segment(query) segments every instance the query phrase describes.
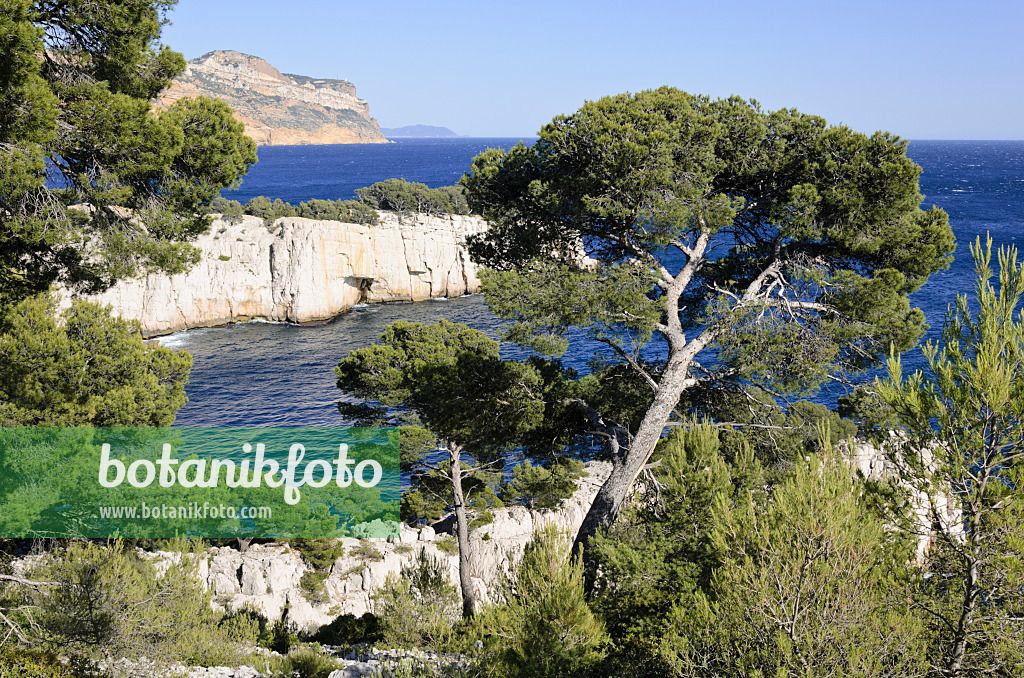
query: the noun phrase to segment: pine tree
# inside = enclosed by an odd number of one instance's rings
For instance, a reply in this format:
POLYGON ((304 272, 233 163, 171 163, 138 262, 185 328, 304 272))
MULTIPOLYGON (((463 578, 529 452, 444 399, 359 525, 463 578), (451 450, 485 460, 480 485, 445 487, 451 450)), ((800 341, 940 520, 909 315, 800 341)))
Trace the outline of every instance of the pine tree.
POLYGON ((933 623, 934 647, 932 661, 941 676, 1018 675, 1024 668, 1024 410, 1024 321, 1019 303, 1024 292, 1024 264, 1018 264, 1016 248, 998 250, 999 281, 992 285, 991 237, 983 247, 980 237, 971 248, 978 279, 973 300, 962 294, 948 310, 940 339, 923 347, 928 368, 904 378, 898 356, 889 361, 889 378, 877 385, 881 397, 895 410, 907 433, 902 442, 891 445, 891 457, 902 481, 927 499, 924 508, 935 537, 915 603, 933 623))

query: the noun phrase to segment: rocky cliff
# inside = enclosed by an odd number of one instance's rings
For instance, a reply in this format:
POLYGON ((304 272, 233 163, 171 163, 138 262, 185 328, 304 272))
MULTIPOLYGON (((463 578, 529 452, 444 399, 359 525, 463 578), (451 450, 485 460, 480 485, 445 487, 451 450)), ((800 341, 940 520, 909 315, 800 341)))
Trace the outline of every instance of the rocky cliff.
POLYGON ((479 291, 479 281, 464 245, 466 236, 486 229, 486 223, 478 217, 409 215, 381 212, 378 225, 364 225, 299 218, 281 218, 269 226, 256 217, 214 221, 210 232, 195 241, 202 252, 202 260, 187 273, 173 276, 155 275, 121 282, 91 300, 110 305, 120 317, 140 320, 145 336, 166 334, 185 328, 224 324, 254 318, 301 323, 327 320, 358 303, 452 297, 479 291))
POLYGON ((223 100, 234 109, 236 118, 244 123, 248 135, 260 145, 363 143, 386 143, 376 120, 370 117, 367 102, 357 97, 354 85, 346 80, 316 79, 305 76, 282 73, 261 58, 234 51, 214 51, 189 61, 186 71, 157 100, 157 107, 166 107, 182 97, 205 96, 223 100))
MULTIPOLYGON (((378 540, 343 539, 345 554, 336 560, 323 584, 325 600, 311 603, 301 586, 301 575, 309 570, 298 552, 284 544, 254 545, 243 554, 232 548, 212 548, 199 565, 199 577, 214 596, 214 605, 227 610, 256 609, 272 620, 283 619, 297 627, 310 629, 328 623, 339 614, 361 615, 372 610, 372 594, 383 586, 388 574, 398 574, 402 566, 412 564, 421 550, 447 564, 450 582, 458 586, 458 556, 438 546, 438 539, 453 539, 436 535, 430 526, 415 530, 402 524, 400 537, 378 540), (371 545, 377 552, 376 560, 354 550, 359 546, 371 545)), ((610 472, 611 465, 606 462, 589 462, 576 492, 555 511, 532 511, 522 507, 494 510, 495 522, 471 530, 473 583, 484 600, 492 599, 501 574, 520 558, 526 545, 540 526, 550 524, 574 538, 598 490, 610 472)), ((169 554, 152 554, 157 559, 174 558, 169 554)))

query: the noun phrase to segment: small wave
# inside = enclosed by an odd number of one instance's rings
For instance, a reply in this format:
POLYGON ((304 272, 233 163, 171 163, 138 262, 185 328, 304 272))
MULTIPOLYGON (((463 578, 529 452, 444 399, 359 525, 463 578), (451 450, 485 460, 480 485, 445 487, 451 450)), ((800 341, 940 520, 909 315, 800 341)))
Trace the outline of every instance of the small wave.
POLYGON ((179 348, 186 345, 188 342, 188 331, 183 331, 155 338, 158 345, 162 347, 173 348, 179 348))
POLYGON ((286 321, 275 321, 263 318, 253 318, 246 322, 251 323, 270 324, 275 325, 282 325, 293 324, 286 321))

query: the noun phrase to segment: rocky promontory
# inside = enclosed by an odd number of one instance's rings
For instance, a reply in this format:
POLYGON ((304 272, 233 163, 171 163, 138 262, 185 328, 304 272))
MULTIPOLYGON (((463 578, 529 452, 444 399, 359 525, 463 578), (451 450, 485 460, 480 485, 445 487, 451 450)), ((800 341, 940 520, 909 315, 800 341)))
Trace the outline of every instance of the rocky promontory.
POLYGON ((322 221, 297 217, 282 217, 269 224, 256 217, 216 219, 209 232, 194 241, 202 253, 200 262, 182 275, 153 274, 135 280, 125 280, 103 293, 88 299, 110 305, 120 317, 139 320, 145 336, 155 336, 193 327, 210 326, 258 318, 299 323, 327 320, 361 302, 412 301, 438 297, 454 297, 479 291, 476 266, 470 262, 465 246, 466 236, 486 230, 486 224, 480 217, 411 215, 382 212, 376 225, 322 221))
POLYGON ((307 76, 282 73, 261 58, 235 51, 212 51, 188 62, 187 68, 157 100, 156 106, 163 109, 183 97, 204 96, 223 100, 231 106, 237 119, 245 125, 246 134, 254 139, 258 145, 332 144, 351 143, 387 143, 376 120, 370 116, 367 102, 357 97, 355 86, 346 80, 312 78, 307 76))

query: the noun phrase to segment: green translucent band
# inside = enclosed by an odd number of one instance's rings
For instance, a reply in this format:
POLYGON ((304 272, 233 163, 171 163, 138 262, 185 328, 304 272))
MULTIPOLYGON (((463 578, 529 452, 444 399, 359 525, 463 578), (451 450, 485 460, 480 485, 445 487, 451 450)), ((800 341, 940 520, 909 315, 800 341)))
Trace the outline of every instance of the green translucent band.
POLYGON ((0 537, 113 537, 146 538, 201 537, 206 538, 397 537, 400 505, 399 440, 396 428, 82 428, 0 428, 0 537))

